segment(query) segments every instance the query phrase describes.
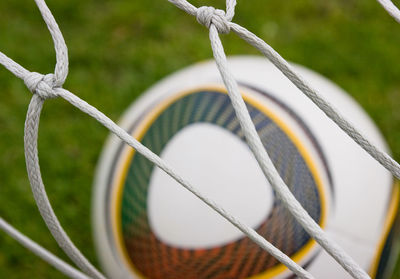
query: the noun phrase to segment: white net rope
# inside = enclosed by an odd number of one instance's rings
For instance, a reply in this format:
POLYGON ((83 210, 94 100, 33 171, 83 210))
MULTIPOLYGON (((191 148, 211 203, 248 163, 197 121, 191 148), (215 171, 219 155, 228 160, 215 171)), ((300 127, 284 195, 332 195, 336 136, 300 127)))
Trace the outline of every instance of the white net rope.
POLYGON ((391 0, 377 0, 390 15, 399 23, 400 23, 400 10, 395 6, 391 0))
MULTIPOLYGON (((97 109, 62 87, 68 75, 68 50, 59 27, 44 0, 35 0, 52 36, 56 52, 56 65, 54 73, 45 75, 29 71, 5 55, 0 51, 0 64, 22 80, 33 94, 26 117, 24 142, 27 170, 33 194, 40 212, 50 231, 60 246, 82 272, 70 266, 23 235, 0 218, 0 227, 23 245, 71 278, 105 278, 84 256, 71 241, 59 222, 50 204, 41 176, 37 148, 38 131, 41 110, 46 99, 60 97, 95 119, 126 143, 148 159, 244 233, 248 237, 295 273, 299 278, 313 278, 312 275, 271 244, 250 227, 242 223, 202 193, 187 180, 183 178, 158 156, 130 135, 97 109)), ((248 144, 266 177, 285 206, 309 234, 354 278, 369 278, 365 271, 340 247, 330 238, 308 214, 292 194, 276 170, 263 146, 238 89, 238 85, 228 67, 225 53, 218 34, 232 31, 261 52, 295 85, 308 97, 330 118, 357 143, 382 165, 396 177, 400 179, 400 165, 388 155, 377 148, 372 144, 309 85, 304 81, 278 53, 261 39, 243 27, 232 22, 235 11, 236 0, 226 0, 226 12, 212 7, 196 7, 184 0, 169 0, 172 4, 196 17, 198 21, 209 29, 209 34, 214 57, 248 144)), ((378 0, 382 6, 400 23, 400 12, 390 0, 378 0)))

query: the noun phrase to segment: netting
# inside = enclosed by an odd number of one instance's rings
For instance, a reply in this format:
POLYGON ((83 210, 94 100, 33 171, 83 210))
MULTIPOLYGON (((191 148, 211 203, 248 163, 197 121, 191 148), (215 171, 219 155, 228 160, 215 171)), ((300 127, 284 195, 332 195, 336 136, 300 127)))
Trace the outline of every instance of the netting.
MULTIPOLYGON (((46 99, 60 97, 95 119, 126 143, 177 181, 240 230, 258 245, 273 256, 301 278, 314 278, 311 274, 266 240, 250 227, 242 223, 201 192, 187 180, 180 175, 157 155, 130 135, 97 109, 62 87, 68 75, 68 51, 61 32, 52 14, 44 0, 35 0, 52 36, 56 52, 56 66, 53 74, 44 75, 29 71, 5 55, 0 51, 0 63, 16 76, 22 80, 33 94, 26 117, 24 144, 27 170, 33 194, 40 212, 50 231, 60 246, 81 271, 70 266, 36 244, 13 228, 1 218, 0 227, 23 245, 67 275, 73 278, 105 278, 84 256, 75 246, 63 229, 51 206, 41 177, 37 146, 38 132, 41 110, 46 99)), ((208 28, 211 45, 215 60, 247 142, 265 176, 286 208, 311 236, 354 278, 370 278, 367 274, 347 253, 330 238, 309 215, 292 194, 278 173, 262 144, 238 89, 238 85, 229 69, 219 33, 227 34, 232 31, 261 52, 297 87, 358 144, 376 160, 396 177, 400 179, 400 165, 387 154, 378 149, 341 115, 307 83, 292 68, 276 51, 261 39, 243 27, 232 22, 235 12, 236 0, 226 0, 226 11, 208 7, 196 7, 184 0, 168 0, 175 6, 196 17, 197 21, 208 28)), ((390 0, 378 0, 396 21, 400 22, 400 12, 390 0)))

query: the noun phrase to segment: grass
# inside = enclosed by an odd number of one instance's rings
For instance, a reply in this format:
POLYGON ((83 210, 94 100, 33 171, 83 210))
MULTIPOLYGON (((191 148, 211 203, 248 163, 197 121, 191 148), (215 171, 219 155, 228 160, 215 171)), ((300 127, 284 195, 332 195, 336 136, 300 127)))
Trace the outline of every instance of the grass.
MULTIPOLYGON (((357 1, 353 0, 299 0, 293 1, 248 0, 239 2, 235 21, 251 30, 267 41, 287 59, 306 66, 328 77, 350 93, 374 119, 389 143, 396 160, 400 160, 400 28, 374 0, 357 1)), ((143 91, 161 78, 185 66, 212 57, 206 29, 198 24, 193 17, 187 15, 164 0, 138 1, 114 0, 73 0, 63 1, 47 0, 62 30, 69 48, 70 62, 70 73, 65 87, 98 108, 116 121, 126 107, 143 91)), ((40 128, 39 151, 43 178, 54 208, 66 230, 76 244, 92 262, 97 262, 92 242, 90 215, 92 183, 94 170, 100 151, 108 133, 103 127, 62 100, 46 100, 40 128)), ((23 149, 23 133, 24 119, 30 95, 22 83, 5 70, 0 68, 0 215, 34 239, 62 258, 67 259, 50 235, 38 212, 31 193, 25 169, 23 149)), ((0 50, 30 70, 45 73, 53 72, 55 60, 52 42, 33 0, 1 0, 0 5, 0 50)), ((0 232, 0 278, 64 278, 61 274, 14 242, 11 238, 0 232)), ((233 35, 222 36, 227 54, 257 54, 256 51, 233 35)), ((223 1, 197 1, 194 5, 211 5, 223 8, 223 1)), ((399 265, 393 278, 400 278, 399 265)))

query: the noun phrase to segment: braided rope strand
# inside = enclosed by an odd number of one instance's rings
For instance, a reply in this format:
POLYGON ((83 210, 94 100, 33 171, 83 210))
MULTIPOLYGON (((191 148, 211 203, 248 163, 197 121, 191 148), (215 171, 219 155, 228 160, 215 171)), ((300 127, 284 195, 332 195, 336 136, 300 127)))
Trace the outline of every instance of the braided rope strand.
POLYGON ((35 0, 35 1, 52 37, 56 53, 56 64, 54 72, 55 84, 56 87, 61 87, 64 83, 67 77, 68 73, 68 67, 69 63, 68 54, 68 50, 64 38, 60 29, 55 19, 50 10, 46 4, 44 0, 35 0))
POLYGON ((272 62, 288 79, 331 119, 340 128, 371 156, 396 177, 400 180, 400 165, 386 153, 375 146, 365 137, 348 121, 327 101, 314 89, 297 73, 292 68, 287 61, 283 58, 271 47, 261 39, 243 27, 231 22, 229 27, 241 38, 256 48, 272 62))
POLYGON ((83 271, 92 277, 98 279, 103 279, 105 278, 82 254, 79 250, 72 242, 65 231, 63 229, 56 216, 48 199, 47 195, 41 176, 38 156, 37 145, 38 133, 40 116, 44 101, 44 99, 38 95, 34 94, 29 105, 25 125, 25 133, 24 140, 26 164, 28 175, 34 198, 44 221, 59 245, 73 262, 83 271))
POLYGON ((23 80, 29 73, 29 71, 8 57, 0 51, 0 62, 6 69, 12 73, 17 77, 23 80))
POLYGON ((388 13, 399 23, 400 23, 400 11, 394 4, 391 0, 377 0, 388 13))
POLYGON ((0 228, 18 242, 25 247, 30 250, 36 255, 53 266, 54 267, 67 276, 74 279, 90 279, 87 276, 60 259, 53 254, 42 247, 32 240, 27 237, 21 233, 2 218, 0 216, 0 228))

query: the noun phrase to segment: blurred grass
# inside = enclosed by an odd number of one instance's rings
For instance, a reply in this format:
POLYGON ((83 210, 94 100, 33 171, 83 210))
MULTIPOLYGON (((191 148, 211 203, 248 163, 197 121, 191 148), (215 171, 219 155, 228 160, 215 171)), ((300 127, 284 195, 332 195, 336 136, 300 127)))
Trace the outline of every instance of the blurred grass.
MULTIPOLYGON (((328 1, 314 0, 280 1, 268 0, 241 0, 238 5, 235 21, 251 30, 267 41, 287 59, 306 66, 328 77, 350 93, 374 119, 386 138, 396 159, 400 160, 400 28, 375 1, 335 0, 328 1)), ((126 107, 143 91, 161 78, 185 66, 212 57, 206 29, 198 24, 193 17, 187 15, 164 0, 140 1, 112 0, 73 0, 63 1, 47 0, 59 24, 69 47, 70 71, 65 87, 95 106, 116 121, 126 107)), ((40 127, 39 150, 43 177, 56 212, 71 238, 92 262, 96 262, 92 241, 90 215, 92 179, 98 156, 108 132, 97 123, 62 100, 47 100, 40 127)), ((0 69, 0 215, 35 240, 64 259, 66 258, 50 235, 40 216, 34 203, 25 170, 23 150, 23 133, 24 119, 30 95, 22 83, 4 69, 0 69)), ((55 61, 51 38, 32 0, 0 0, 0 50, 30 70, 45 73, 52 72, 55 61)), ((0 278, 64 278, 61 274, 14 242, 11 238, 0 232, 0 278)), ((227 54, 257 54, 256 51, 233 35, 222 36, 227 54)), ((224 7, 224 1, 197 1, 192 4, 224 7)), ((400 270, 398 266, 394 278, 400 278, 400 270)))

